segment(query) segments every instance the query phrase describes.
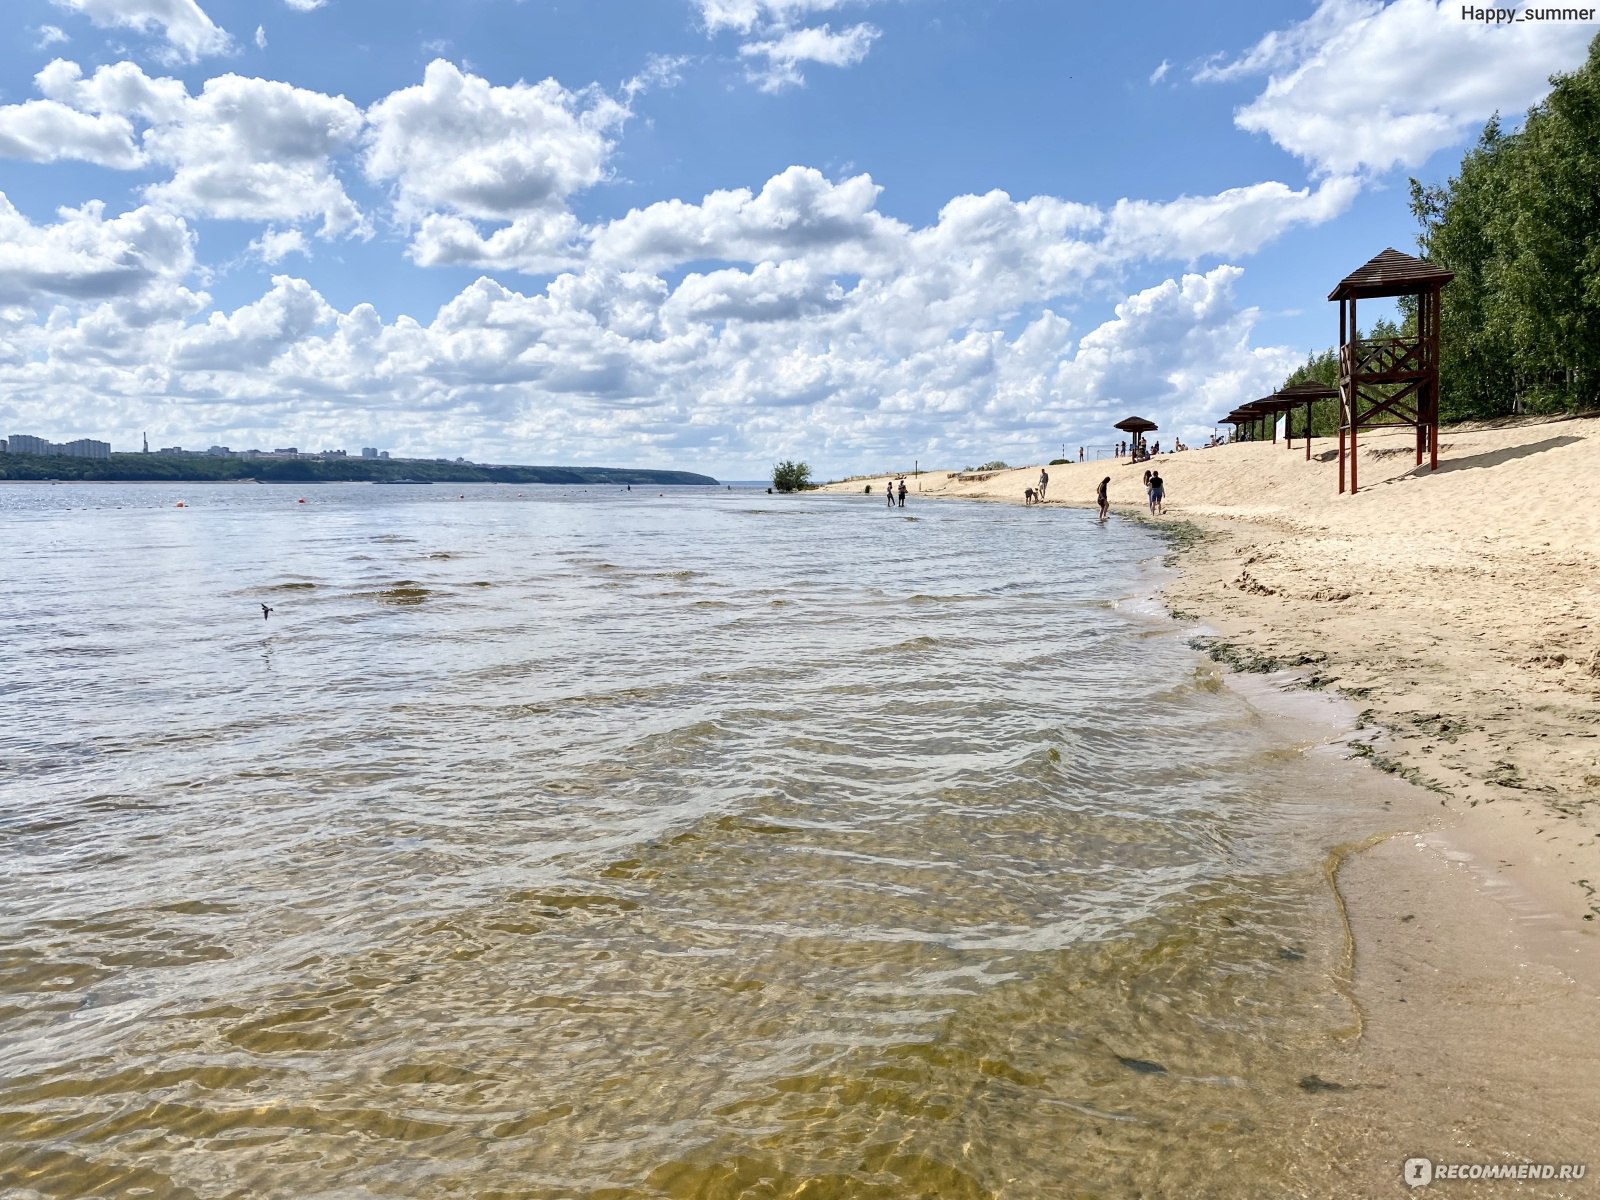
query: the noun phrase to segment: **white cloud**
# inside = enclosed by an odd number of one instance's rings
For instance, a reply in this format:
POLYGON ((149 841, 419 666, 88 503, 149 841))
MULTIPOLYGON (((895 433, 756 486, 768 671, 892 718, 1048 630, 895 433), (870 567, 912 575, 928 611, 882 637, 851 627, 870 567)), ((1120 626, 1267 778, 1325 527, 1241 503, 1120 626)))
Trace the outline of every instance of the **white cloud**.
POLYGON ((836 67, 854 66, 865 59, 881 31, 868 23, 858 23, 834 33, 829 23, 810 27, 803 23, 808 17, 854 5, 859 6, 863 0, 696 0, 702 24, 709 37, 729 30, 741 39, 737 54, 749 64, 745 78, 769 93, 805 84, 803 65, 814 63, 836 67))
POLYGON ((767 25, 787 26, 797 19, 813 13, 831 11, 844 6, 852 0, 696 0, 703 24, 709 34, 728 29, 740 34, 748 34, 760 26, 767 25))
POLYGON ((801 64, 816 63, 837 67, 853 66, 863 60, 881 31, 863 22, 834 34, 828 25, 787 31, 775 38, 744 43, 739 50, 740 57, 763 60, 763 64, 747 76, 764 91, 772 92, 804 84, 801 64))
POLYGON ((249 249, 265 263, 276 264, 291 254, 298 254, 305 258, 310 256, 309 246, 302 231, 295 229, 281 230, 269 228, 259 237, 250 243, 249 249))
POLYGON ((813 168, 791 167, 769 180, 758 194, 742 189, 713 192, 697 205, 675 200, 660 202, 630 213, 592 232, 592 256, 595 262, 654 269, 701 260, 756 262, 808 256, 823 259, 842 272, 862 269, 904 231, 902 226, 874 210, 880 189, 865 175, 834 184, 813 168))
POLYGON ((0 108, 0 156, 44 163, 65 159, 75 159, 123 169, 138 166, 144 159, 135 141, 133 125, 121 115, 85 113, 52 100, 37 100, 0 108))
POLYGON ((150 200, 187 214, 232 219, 289 222, 320 217, 324 236, 366 232, 366 221, 337 178, 333 159, 354 149, 364 126, 360 109, 346 100, 276 82, 228 74, 208 80, 198 96, 191 96, 180 80, 150 77, 131 62, 102 67, 86 79, 77 64, 57 59, 40 71, 35 82, 47 99, 0 108, 0 154, 39 161, 69 157, 121 169, 154 164, 171 169, 169 177, 145 189, 150 200), (135 139, 133 121, 147 126, 135 139))
POLYGON ((1159 83, 1167 77, 1171 65, 1169 60, 1163 59, 1163 61, 1153 70, 1148 78, 1148 83, 1153 86, 1159 83))
POLYGON ((22 305, 43 311, 57 301, 96 301, 117 298, 139 298, 142 293, 173 290, 194 270, 194 237, 181 218, 146 206, 107 220, 102 202, 92 202, 75 209, 61 209, 56 223, 42 226, 31 223, 0 192, 0 305, 22 305))
POLYGON ((430 211, 450 211, 480 219, 505 220, 562 207, 568 195, 603 180, 612 144, 607 135, 628 115, 624 106, 598 92, 571 92, 553 80, 499 87, 438 59, 427 67, 422 84, 392 93, 367 111, 371 127, 365 169, 371 180, 396 184, 398 210, 405 219, 420 220, 430 211))
POLYGON ((39 49, 44 49, 56 44, 66 43, 70 40, 67 34, 58 26, 48 24, 38 27, 39 38, 35 45, 39 49))
POLYGON ((1236 123, 1244 130, 1262 133, 1324 174, 1348 174, 1417 167, 1435 151, 1462 143, 1495 111, 1522 111, 1545 95, 1550 73, 1573 69, 1583 62, 1593 27, 1573 22, 1518 22, 1497 26, 1461 19, 1460 4, 1450 0, 1397 0, 1384 6, 1366 0, 1325 0, 1303 23, 1269 35, 1235 62, 1206 67, 1196 79, 1222 81, 1270 71, 1264 92, 1236 113, 1236 123))
POLYGON ((302 13, 314 11, 324 6, 329 0, 285 0, 286 5, 291 9, 302 13))
POLYGON ((258 49, 265 49, 268 44, 267 37, 265 33, 264 26, 258 25, 254 35, 254 43, 258 49))
POLYGON ((195 0, 52 0, 59 7, 81 13, 99 28, 126 28, 146 33, 158 29, 167 44, 164 57, 173 61, 196 62, 200 57, 226 53, 231 45, 228 35, 214 23, 195 0))
POLYGON ((321 296, 304 281, 286 276, 273 276, 271 290, 259 300, 238 309, 230 314, 212 313, 205 324, 188 327, 175 339, 170 351, 171 363, 180 370, 233 372, 265 368, 280 355, 309 336, 314 330, 331 322, 336 314, 321 296))
POLYGON ((149 189, 150 198, 185 212, 227 219, 288 222, 319 216, 324 237, 364 231, 364 218, 333 171, 332 158, 355 146, 362 129, 361 110, 342 97, 332 97, 279 82, 227 75, 207 80, 200 95, 188 102, 181 121, 153 126, 144 137, 148 156, 173 168, 172 178, 149 189))

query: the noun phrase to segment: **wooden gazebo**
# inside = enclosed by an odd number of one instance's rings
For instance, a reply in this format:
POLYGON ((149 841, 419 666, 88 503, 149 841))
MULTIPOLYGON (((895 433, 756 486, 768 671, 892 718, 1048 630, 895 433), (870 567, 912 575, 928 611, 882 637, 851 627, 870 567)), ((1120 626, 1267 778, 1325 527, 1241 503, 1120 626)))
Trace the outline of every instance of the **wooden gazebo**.
MULTIPOLYGON (((1312 406, 1315 401, 1336 398, 1340 391, 1334 386, 1312 382, 1306 382, 1278 391, 1271 399, 1285 405, 1283 411, 1289 412, 1303 404, 1304 408, 1303 436, 1306 444, 1305 457, 1310 459, 1310 441, 1312 429, 1312 406)), ((1286 439, 1292 449, 1292 416, 1286 419, 1286 439)))
POLYGON ((1442 288, 1455 277, 1450 270, 1388 248, 1340 282, 1327 299, 1340 303, 1340 415, 1339 432, 1340 492, 1346 491, 1346 444, 1349 451, 1348 491, 1357 492, 1357 431, 1390 425, 1410 425, 1416 429, 1416 462, 1420 466, 1425 447, 1430 453, 1430 469, 1437 467, 1439 402, 1439 336, 1442 288), (1406 296, 1416 297, 1416 335, 1381 339, 1361 339, 1357 323, 1357 303, 1360 299, 1406 296))

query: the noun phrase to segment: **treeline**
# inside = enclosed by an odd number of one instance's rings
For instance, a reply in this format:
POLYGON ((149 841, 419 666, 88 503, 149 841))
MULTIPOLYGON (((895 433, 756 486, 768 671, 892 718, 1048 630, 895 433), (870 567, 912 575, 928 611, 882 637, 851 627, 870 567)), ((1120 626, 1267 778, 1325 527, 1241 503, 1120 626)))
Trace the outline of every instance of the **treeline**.
POLYGON ((716 479, 693 472, 626 468, 522 466, 484 466, 441 462, 357 459, 243 459, 163 456, 158 454, 114 453, 107 459, 0 454, 0 480, 228 482, 252 479, 267 483, 376 482, 406 480, 446 483, 638 485, 716 485, 716 479))
MULTIPOLYGON (((1420 255, 1455 272, 1455 279, 1444 289, 1441 331, 1441 417, 1447 421, 1592 410, 1600 406, 1600 35, 1591 42, 1586 64, 1570 74, 1553 77, 1551 93, 1529 113, 1521 131, 1506 133, 1494 118, 1446 185, 1429 187, 1411 179, 1411 210, 1420 225, 1420 255)), ((1337 384, 1336 350, 1313 355, 1284 385, 1310 380, 1337 384)), ((1337 430, 1336 403, 1319 404, 1313 421, 1319 434, 1337 430)), ((1403 325, 1372 330, 1370 336, 1411 335, 1415 316, 1402 305, 1403 325)))

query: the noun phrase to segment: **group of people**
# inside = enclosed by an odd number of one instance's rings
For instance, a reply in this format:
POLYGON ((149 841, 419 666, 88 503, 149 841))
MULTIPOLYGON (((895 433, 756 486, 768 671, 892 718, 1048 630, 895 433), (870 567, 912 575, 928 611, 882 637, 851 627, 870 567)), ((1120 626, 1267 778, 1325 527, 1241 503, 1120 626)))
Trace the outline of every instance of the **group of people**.
POLYGON ((896 480, 886 481, 885 488, 888 507, 904 507, 908 490, 905 477, 901 476, 896 480))
POLYGON ((1047 471, 1041 468, 1038 482, 1035 487, 1025 489, 1024 496, 1025 504, 1040 503, 1045 501, 1049 478, 1047 471))
MULTIPOLYGON (((1144 473, 1143 479, 1151 515, 1164 515, 1164 482, 1157 470, 1147 469, 1144 473)), ((1102 479, 1097 489, 1096 497, 1099 509, 1099 521, 1104 522, 1109 516, 1109 500, 1108 491, 1111 477, 1107 476, 1102 479)))

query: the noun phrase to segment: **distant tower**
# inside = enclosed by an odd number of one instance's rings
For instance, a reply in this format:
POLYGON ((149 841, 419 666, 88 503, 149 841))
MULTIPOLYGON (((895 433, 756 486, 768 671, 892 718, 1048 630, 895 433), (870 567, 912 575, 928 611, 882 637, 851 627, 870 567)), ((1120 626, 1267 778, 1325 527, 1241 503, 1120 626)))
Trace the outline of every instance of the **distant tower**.
POLYGON ((147 454, 149 453, 147 432, 143 436, 143 453, 147 454))

